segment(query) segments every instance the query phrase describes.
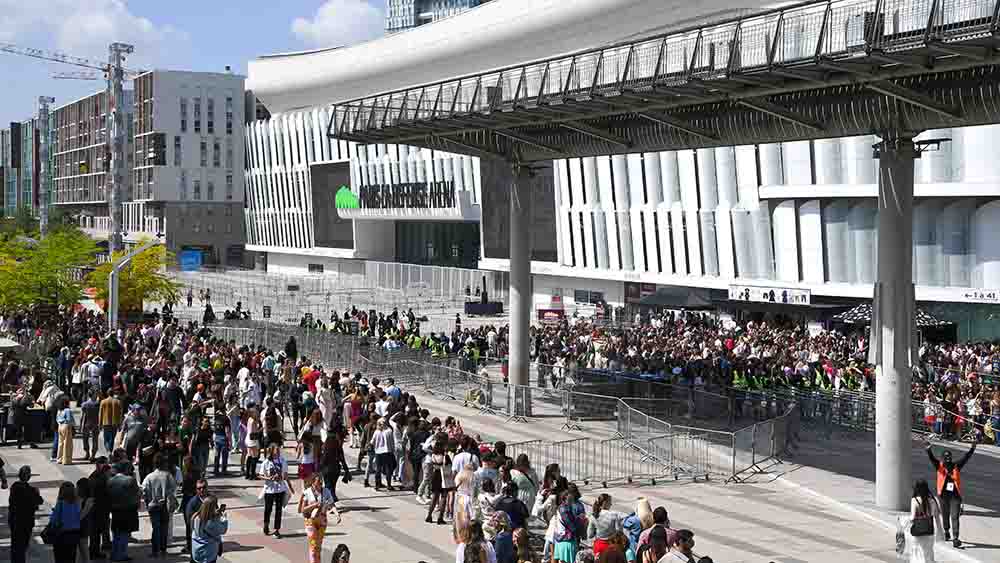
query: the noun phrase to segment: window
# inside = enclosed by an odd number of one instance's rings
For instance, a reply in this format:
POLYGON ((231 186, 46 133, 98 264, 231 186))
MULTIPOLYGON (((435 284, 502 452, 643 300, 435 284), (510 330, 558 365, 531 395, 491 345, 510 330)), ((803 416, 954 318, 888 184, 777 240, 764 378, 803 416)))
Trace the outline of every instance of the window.
POLYGON ((197 201, 201 200, 201 184, 200 180, 196 179, 193 182, 193 199, 197 201))
POLYGON ((201 223, 197 221, 192 224, 192 232, 197 233, 199 233, 201 229, 201 223))
POLYGON ((187 184, 186 171, 182 170, 179 177, 179 196, 180 200, 185 201, 187 198, 187 184))
POLYGON ((201 139, 200 146, 200 165, 203 167, 207 167, 208 163, 207 141, 201 139))
POLYGON ((183 133, 187 131, 187 112, 188 102, 187 98, 182 97, 180 100, 180 131, 183 133))
POLYGON ((201 98, 194 98, 194 133, 201 133, 201 98))
MULTIPOLYGON (((233 174, 227 174, 226 178, 225 195, 225 199, 231 201, 234 195, 233 188, 233 174)), ((227 205, 227 215, 231 215, 231 208, 227 205)))
POLYGON ((233 143, 231 139, 227 139, 226 144, 226 154, 225 161, 227 170, 232 170, 233 166, 233 143))
POLYGON ((207 101, 207 131, 210 135, 214 133, 214 99, 210 98, 207 101))
POLYGON ((233 131, 233 97, 226 97, 226 135, 232 135, 233 131))
POLYGON ((212 223, 208 223, 206 226, 206 231, 209 233, 213 233, 214 231, 214 224, 212 223))
POLYGON ((226 225, 225 230, 226 234, 232 234, 233 230, 233 227, 231 223, 226 223, 226 225))
POLYGON ((596 304, 604 302, 604 296, 603 292, 590 291, 586 290, 574 290, 574 299, 577 304, 583 303, 596 304))
POLYGON ((174 136, 174 157, 173 164, 178 167, 182 166, 182 145, 180 136, 174 136))
POLYGON ((233 215, 233 206, 231 205, 226 205, 225 208, 225 216, 230 217, 233 215))
POLYGON ((214 182, 210 180, 207 183, 207 187, 206 200, 215 200, 214 191, 214 182))
POLYGON ((314 264, 310 263, 308 266, 308 273, 324 273, 324 264, 314 264))
POLYGON ((221 166, 221 159, 220 144, 218 140, 213 142, 213 165, 216 169, 221 166))

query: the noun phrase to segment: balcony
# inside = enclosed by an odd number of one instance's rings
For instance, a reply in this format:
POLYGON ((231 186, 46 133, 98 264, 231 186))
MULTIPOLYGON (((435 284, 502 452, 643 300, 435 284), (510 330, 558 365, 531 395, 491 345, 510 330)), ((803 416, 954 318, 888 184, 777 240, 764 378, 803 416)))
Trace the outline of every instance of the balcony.
POLYGON ((338 191, 336 198, 337 213, 343 219, 388 220, 463 221, 479 221, 481 217, 481 207, 472 201, 473 193, 467 190, 457 190, 452 182, 443 181, 361 186, 357 194, 345 187, 338 191))
MULTIPOLYGON (((160 235, 166 236, 166 218, 151 216, 139 217, 136 221, 123 220, 123 227, 125 232, 124 241, 130 243, 134 243, 160 235)), ((84 216, 79 217, 79 225, 82 231, 93 239, 100 240, 108 240, 111 230, 111 218, 107 216, 84 216)))

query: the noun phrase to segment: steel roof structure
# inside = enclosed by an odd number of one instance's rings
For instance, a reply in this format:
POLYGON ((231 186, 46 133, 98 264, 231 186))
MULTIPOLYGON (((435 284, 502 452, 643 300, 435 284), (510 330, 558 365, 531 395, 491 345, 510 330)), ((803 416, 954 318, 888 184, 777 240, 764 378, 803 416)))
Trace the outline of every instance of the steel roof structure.
POLYGON ((812 139, 897 131, 913 133, 928 129, 1000 122, 1000 71, 995 66, 1000 28, 1000 0, 832 0, 810 3, 598 49, 402 89, 333 105, 328 135, 361 143, 396 143, 519 162, 543 161, 560 158, 812 139))

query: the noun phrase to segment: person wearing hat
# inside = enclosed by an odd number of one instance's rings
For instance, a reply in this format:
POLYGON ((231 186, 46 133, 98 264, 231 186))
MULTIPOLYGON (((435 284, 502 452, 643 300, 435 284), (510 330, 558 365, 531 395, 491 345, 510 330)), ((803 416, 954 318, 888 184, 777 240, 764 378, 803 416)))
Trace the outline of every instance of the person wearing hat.
POLYGON ((926 451, 937 476, 937 493, 939 497, 945 537, 945 541, 953 540, 953 546, 957 548, 961 546, 959 521, 962 510, 963 498, 961 492, 961 471, 976 450, 977 444, 974 442, 969 450, 958 463, 954 463, 951 451, 945 450, 940 461, 933 454, 931 443, 927 446, 926 451), (954 530, 954 535, 949 534, 954 530))
MULTIPOLYGON (((35 522, 35 513, 44 501, 36 488, 28 484, 32 473, 30 466, 22 466, 18 473, 18 481, 11 486, 9 500, 8 524, 11 530, 11 563, 25 563, 27 549, 30 543, 35 522)), ((6 481, 2 484, 6 486, 6 481)))

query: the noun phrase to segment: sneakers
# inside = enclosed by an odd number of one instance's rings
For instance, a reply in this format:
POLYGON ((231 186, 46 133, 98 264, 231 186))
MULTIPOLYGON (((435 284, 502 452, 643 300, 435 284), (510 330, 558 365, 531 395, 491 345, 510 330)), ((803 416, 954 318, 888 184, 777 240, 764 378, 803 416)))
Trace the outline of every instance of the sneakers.
POLYGON ((956 548, 961 548, 962 544, 962 541, 956 537, 953 541, 953 547, 956 548))
POLYGON ((430 500, 422 496, 418 495, 417 494, 416 499, 420 504, 426 505, 429 504, 430 500))

